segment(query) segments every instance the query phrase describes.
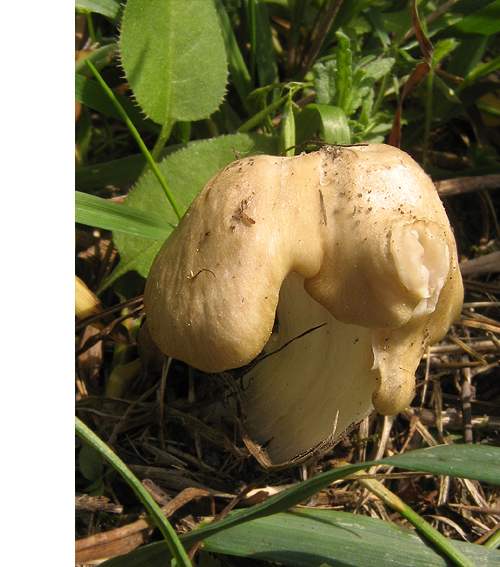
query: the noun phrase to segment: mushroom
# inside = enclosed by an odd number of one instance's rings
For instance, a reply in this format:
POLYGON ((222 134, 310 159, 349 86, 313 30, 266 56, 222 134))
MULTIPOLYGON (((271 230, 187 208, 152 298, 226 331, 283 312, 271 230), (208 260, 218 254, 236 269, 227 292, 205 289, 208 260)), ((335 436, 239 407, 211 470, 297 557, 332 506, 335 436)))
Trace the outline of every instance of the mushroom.
POLYGON ((445 212, 432 181, 406 153, 381 143, 344 147, 330 147, 293 157, 260 156, 236 161, 223 169, 208 182, 156 256, 147 281, 144 300, 150 335, 164 354, 181 360, 205 372, 213 373, 252 365, 244 370, 242 402, 246 432, 254 443, 264 446, 272 464, 291 462, 328 448, 345 432, 375 409, 385 415, 396 415, 411 403, 415 389, 415 373, 427 345, 442 339, 462 308, 463 290, 454 238, 445 212))

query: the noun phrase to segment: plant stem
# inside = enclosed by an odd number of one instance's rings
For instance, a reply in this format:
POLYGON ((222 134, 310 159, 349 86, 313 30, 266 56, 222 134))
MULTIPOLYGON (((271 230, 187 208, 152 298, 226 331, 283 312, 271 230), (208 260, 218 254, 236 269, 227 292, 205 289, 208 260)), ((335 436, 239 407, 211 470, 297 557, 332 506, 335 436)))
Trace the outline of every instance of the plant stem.
POLYGON ((141 500, 163 535, 178 565, 184 567, 193 567, 184 548, 180 542, 177 535, 157 504, 144 488, 140 482, 125 464, 106 444, 79 419, 75 416, 75 426, 77 435, 99 452, 123 477, 141 500))
POLYGON ((116 98, 111 90, 106 84, 96 69, 90 61, 86 59, 86 62, 95 77, 104 90, 123 119, 143 153, 161 185, 171 205, 179 220, 182 218, 182 213, 173 195, 167 185, 152 156, 142 140, 137 130, 116 98))
POLYGON ((432 120, 433 88, 433 84, 434 72, 433 68, 431 68, 427 77, 427 95, 426 106, 425 129, 424 139, 423 156, 423 161, 422 165, 425 170, 427 163, 428 148, 430 133, 430 129, 432 120))
POLYGON ((90 39, 92 44, 94 44, 96 40, 95 37, 95 33, 93 24, 92 19, 91 12, 86 10, 85 12, 87 23, 88 30, 90 39))
POLYGON ((384 75, 384 76, 380 85, 376 100, 372 109, 371 116, 375 116, 379 109, 381 105, 384 98, 387 87, 389 76, 390 75, 384 75))
POLYGON ((173 124, 170 120, 163 124, 158 138, 153 149, 152 148, 151 155, 155 163, 158 159, 160 154, 168 140, 172 130, 173 124))
POLYGON ((484 547, 495 548, 496 548, 500 547, 500 531, 498 531, 484 543, 484 547))
POLYGON ((247 132, 258 125, 283 104, 285 103, 288 97, 288 93, 277 101, 272 103, 264 109, 258 113, 254 115, 251 119, 244 123, 236 132, 241 133, 247 132))

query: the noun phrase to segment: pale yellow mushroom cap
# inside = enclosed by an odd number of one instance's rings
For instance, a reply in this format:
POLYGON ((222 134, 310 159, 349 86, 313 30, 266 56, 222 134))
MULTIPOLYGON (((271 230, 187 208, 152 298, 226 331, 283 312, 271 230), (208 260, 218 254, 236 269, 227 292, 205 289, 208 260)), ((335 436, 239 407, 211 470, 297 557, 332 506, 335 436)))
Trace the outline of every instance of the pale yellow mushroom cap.
POLYGON ((375 409, 385 414, 397 414, 412 401, 415 385, 415 372, 427 345, 441 339, 461 310, 463 292, 454 238, 445 212, 433 184, 420 167, 404 152, 381 144, 327 148, 314 153, 288 158, 264 156, 235 161, 208 182, 156 257, 146 285, 145 304, 150 335, 164 353, 210 373, 247 365, 260 353, 270 338, 278 309, 278 341, 268 348, 273 353, 250 370, 245 396, 248 431, 258 443, 266 443, 269 456, 278 463, 287 460, 321 442, 332 433, 332 424, 338 416, 337 434, 375 409), (324 325, 280 350, 289 340, 320 324, 324 325))

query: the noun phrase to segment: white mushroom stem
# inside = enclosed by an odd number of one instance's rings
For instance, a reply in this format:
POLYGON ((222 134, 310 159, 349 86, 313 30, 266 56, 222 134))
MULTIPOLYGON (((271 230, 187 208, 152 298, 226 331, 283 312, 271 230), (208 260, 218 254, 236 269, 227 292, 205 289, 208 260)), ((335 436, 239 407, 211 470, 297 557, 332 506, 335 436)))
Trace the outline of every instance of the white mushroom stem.
POLYGON ((358 423, 373 410, 371 393, 377 389, 378 373, 372 369, 374 359, 372 347, 371 330, 362 327, 339 322, 323 307, 309 296, 304 289, 304 279, 292 272, 284 281, 281 289, 277 315, 278 321, 277 339, 272 346, 272 351, 245 376, 244 386, 246 421, 245 425, 251 438, 266 447, 267 452, 273 463, 283 463, 319 444, 333 433, 337 437, 354 424, 358 423))
POLYGON ((331 435, 334 421, 338 417, 336 436, 369 412, 372 407, 385 414, 397 414, 409 404, 414 394, 416 369, 427 345, 441 339, 460 312, 463 293, 455 243, 446 214, 431 180, 407 154, 389 146, 372 144, 343 148, 327 148, 314 153, 288 158, 262 156, 234 162, 209 181, 157 255, 146 285, 145 304, 150 335, 164 353, 210 373, 244 366, 256 358, 269 340, 278 308, 278 344, 270 346, 274 353, 255 365, 248 377, 244 403, 248 429, 256 441, 265 445, 273 462, 281 462, 308 451, 331 435), (289 340, 326 321, 326 325, 302 337, 277 352, 289 340))

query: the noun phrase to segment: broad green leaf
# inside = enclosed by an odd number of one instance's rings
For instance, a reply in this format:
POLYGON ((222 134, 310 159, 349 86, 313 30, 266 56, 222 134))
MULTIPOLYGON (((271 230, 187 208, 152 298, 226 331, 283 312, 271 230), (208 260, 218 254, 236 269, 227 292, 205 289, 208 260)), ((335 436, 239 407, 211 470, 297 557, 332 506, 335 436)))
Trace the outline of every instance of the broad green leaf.
POLYGON ((316 63, 312 70, 314 77, 314 85, 316 92, 316 101, 318 104, 327 105, 333 104, 334 98, 336 94, 335 75, 336 64, 334 60, 330 60, 324 63, 316 63))
POLYGON ((150 240, 165 240, 173 229, 175 225, 165 221, 159 216, 124 205, 119 204, 88 194, 76 192, 75 199, 75 222, 82 224, 116 232, 120 232, 150 240))
POLYGON ((447 55, 459 45, 457 41, 451 38, 439 41, 435 44, 432 56, 432 65, 434 69, 446 55, 447 55))
MULTIPOLYGON (((476 36, 491 36, 500 32, 500 0, 496 0, 491 2, 449 26, 439 31, 434 37, 439 38, 458 38, 476 36)), ((458 2, 451 11, 460 12, 460 6, 465 2, 458 2)), ((471 6, 475 3, 469 3, 471 6)))
POLYGON ((364 10, 364 15, 369 22, 376 33, 380 41, 384 48, 391 44, 391 39, 385 27, 380 11, 376 9, 372 6, 370 6, 364 10))
POLYGON ((101 478, 103 473, 103 461, 101 455, 92 447, 88 445, 84 445, 80 450, 78 458, 78 462, 81 474, 88 480, 95 481, 101 478))
POLYGON ((395 63, 395 59, 391 57, 385 57, 385 58, 368 63, 362 68, 366 71, 366 76, 365 80, 370 79, 370 86, 373 86, 374 83, 390 72, 395 63))
POLYGON ((78 9, 101 14, 111 19, 116 24, 118 24, 120 19, 122 8, 122 4, 120 0, 76 0, 75 7, 78 9))
POLYGON ((300 113, 296 119, 296 139, 298 144, 311 140, 318 129, 322 140, 329 144, 338 145, 345 145, 351 143, 350 132, 347 119, 342 109, 335 106, 322 105, 318 104, 308 104, 300 113))
MULTIPOLYGON (((117 187, 127 187, 136 182, 138 178, 145 168, 147 161, 143 154, 137 154, 103 163, 80 168, 75 173, 75 188, 80 191, 87 192, 93 189, 101 188, 110 185, 117 187)), ((159 157, 160 161, 172 153, 181 149, 183 145, 180 144, 176 145, 170 145, 162 150, 159 157)), ((152 124, 157 127, 153 122, 152 124)))
POLYGON ((372 96, 375 83, 390 72, 395 62, 395 58, 387 57, 374 61, 374 56, 368 56, 354 62, 349 39, 342 32, 336 32, 338 44, 335 50, 335 57, 325 62, 319 62, 313 67, 314 83, 317 95, 317 103, 338 107, 342 110, 348 119, 362 106, 365 99, 372 96))
MULTIPOLYGON (((236 526, 247 527, 247 522, 272 516, 285 511, 305 501, 334 482, 355 472, 376 465, 394 466, 434 474, 456 476, 500 485, 500 448, 477 445, 443 445, 397 455, 377 461, 352 465, 328 471, 299 484, 249 509, 239 511, 222 521, 207 525, 184 535, 180 539, 185 546, 190 546, 197 542, 236 526)), ((127 555, 105 562, 102 567, 140 567, 146 563, 149 567, 161 567, 169 558, 167 547, 161 542, 134 551, 127 555)), ((330 542, 333 549, 337 545, 333 538, 330 542)), ((364 558, 364 567, 369 559, 369 555, 364 558)), ((353 523, 356 517, 348 514, 353 523)), ((420 565, 428 565, 423 560, 420 565)))
MULTIPOLYGON (((206 551, 281 563, 299 567, 305 566, 318 567, 324 562, 333 567, 365 567, 369 565, 380 567, 446 567, 450 562, 431 548, 419 534, 379 519, 330 510, 297 509, 260 519, 235 527, 204 540, 203 546, 206 551)), ((470 543, 454 542, 459 550, 476 565, 491 567, 498 565, 500 554, 497 550, 489 549, 470 543)))
MULTIPOLYGON (((120 115, 101 87, 96 81, 77 74, 75 74, 75 100, 85 105, 92 109, 122 121, 122 119, 120 115)), ((151 121, 144 119, 144 115, 133 101, 118 92, 114 94, 122 106, 131 120, 138 129, 155 133, 159 133, 159 126, 151 121)))
MULTIPOLYGON (((458 46, 454 51, 450 59, 446 64, 446 72, 464 78, 469 77, 482 62, 491 40, 487 38, 478 36, 462 40, 458 46)), ((458 91, 461 86, 461 84, 454 88, 458 91)))
POLYGON ((206 118, 216 110, 223 99, 227 78, 227 68, 224 45, 215 8, 211 0, 148 0, 128 0, 123 14, 120 39, 121 58, 126 77, 142 110, 154 121, 160 124, 173 123, 180 120, 190 121, 206 118))
MULTIPOLYGON (((235 159, 234 149, 241 158, 261 153, 277 154, 277 139, 255 134, 238 134, 214 139, 192 142, 185 148, 171 155, 157 166, 160 170, 177 201, 182 212, 186 210, 207 181, 223 167, 235 159)), ((146 278, 153 260, 166 237, 161 236, 156 241, 131 236, 117 232, 114 236, 115 242, 120 253, 120 263, 106 283, 106 287, 129 270, 134 270, 146 278)), ((126 207, 146 212, 154 211, 157 216, 172 224, 177 224, 177 220, 154 174, 150 171, 140 180, 127 199, 126 207)))
POLYGON ((347 117, 351 117, 362 104, 363 100, 370 95, 376 82, 389 73, 395 63, 395 59, 387 57, 383 59, 374 61, 368 60, 359 62, 353 65, 354 70, 351 82, 343 109, 347 117))
POLYGON ((384 463, 399 467, 417 470, 437 475, 445 475, 466 478, 496 485, 500 485, 500 447, 473 445, 443 445, 441 446, 412 451, 384 459, 384 463))
POLYGON ((466 86, 479 78, 495 72, 500 68, 500 55, 498 57, 478 66, 469 73, 466 77, 464 82, 457 89, 457 91, 462 90, 466 86))

